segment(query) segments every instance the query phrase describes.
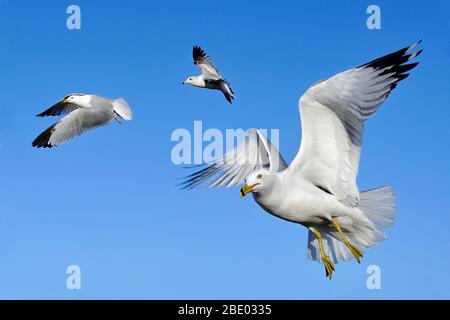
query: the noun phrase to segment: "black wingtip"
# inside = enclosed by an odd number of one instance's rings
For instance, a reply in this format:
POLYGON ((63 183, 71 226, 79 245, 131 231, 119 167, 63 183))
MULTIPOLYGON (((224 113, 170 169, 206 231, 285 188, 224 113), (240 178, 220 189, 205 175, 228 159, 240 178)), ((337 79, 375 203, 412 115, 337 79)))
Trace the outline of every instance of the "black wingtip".
MULTIPOLYGON (((418 56, 424 50, 422 49, 414 51, 423 40, 420 40, 411 45, 376 59, 357 67, 359 69, 371 68, 375 70, 380 70, 382 71, 376 75, 381 76, 389 75, 385 81, 391 81, 382 90, 386 91, 378 98, 384 98, 384 100, 388 98, 393 90, 397 87, 398 83, 410 76, 408 72, 416 67, 420 62, 409 62, 418 56)), ((371 115, 376 109, 376 108, 369 112, 371 115)), ((366 114, 368 117, 369 113, 366 114)))
POLYGON ((202 56, 203 52, 204 53, 203 49, 199 46, 195 45, 193 48, 193 55, 196 56, 202 56))
POLYGON ((422 53, 423 49, 418 50, 414 55, 414 58, 418 56, 422 53))
POLYGON ((59 116, 66 113, 69 113, 78 108, 78 106, 72 103, 65 103, 61 100, 46 110, 36 115, 38 117, 59 116))
POLYGON ((58 105, 55 105, 46 110, 36 115, 36 117, 44 117, 51 116, 53 111, 55 110, 53 109, 57 109, 54 107, 58 105))
POLYGON ((32 146, 36 148, 52 148, 56 146, 57 145, 52 145, 49 141, 54 130, 54 128, 56 124, 54 124, 43 132, 32 142, 32 146))
POLYGON ((209 57, 203 49, 199 46, 195 45, 193 48, 193 52, 192 52, 195 65, 196 64, 198 59, 203 58, 204 58, 208 59, 209 57))
POLYGON ((201 46, 197 45, 196 44, 193 48, 193 50, 204 52, 203 48, 201 46))
POLYGON ((220 79, 218 81, 224 84, 228 87, 229 91, 229 92, 225 89, 221 88, 223 89, 221 90, 225 97, 227 101, 231 104, 233 103, 234 97, 234 92, 232 88, 230 83, 225 79, 220 79))
POLYGON ((396 65, 398 66, 418 56, 423 50, 423 48, 415 52, 410 52, 413 50, 421 43, 421 39, 419 41, 407 47, 401 49, 394 52, 381 57, 359 66, 356 68, 360 68, 371 67, 377 69, 385 68, 389 66, 396 65))
POLYGON ((227 92, 223 92, 224 96, 229 103, 232 104, 234 99, 234 96, 233 95, 229 95, 227 92))
POLYGON ((422 39, 419 39, 416 43, 411 46, 412 48, 410 49, 413 49, 422 43, 422 39))

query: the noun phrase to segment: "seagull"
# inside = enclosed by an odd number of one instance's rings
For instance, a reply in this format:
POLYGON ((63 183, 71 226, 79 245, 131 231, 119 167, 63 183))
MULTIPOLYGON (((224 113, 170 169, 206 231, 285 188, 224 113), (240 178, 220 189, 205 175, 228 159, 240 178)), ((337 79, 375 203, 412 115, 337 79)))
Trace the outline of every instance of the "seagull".
POLYGON ((359 262, 365 248, 371 247, 385 238, 383 230, 394 224, 395 206, 395 196, 391 185, 360 192, 356 183, 363 134, 364 122, 373 115, 400 81, 408 77, 408 72, 419 63, 406 63, 420 54, 423 50, 413 51, 420 42, 315 83, 301 97, 298 104, 301 118, 302 140, 299 151, 289 166, 275 147, 258 129, 249 129, 243 142, 222 157, 190 175, 182 182, 181 188, 189 189, 201 185, 212 187, 243 185, 239 192, 242 198, 251 192, 257 204, 271 215, 308 228, 308 243, 307 258, 324 264, 326 277, 331 279, 336 263, 354 258, 359 262))
POLYGON ((57 103, 45 111, 37 115, 39 117, 67 115, 44 131, 33 141, 32 146, 39 148, 50 148, 55 147, 64 143, 75 136, 81 135, 85 131, 109 124, 114 118, 119 124, 123 124, 120 119, 128 120, 132 120, 132 111, 127 102, 122 98, 114 100, 92 94, 85 94, 75 93, 67 96, 57 103))
POLYGON ((202 73, 200 76, 192 76, 186 79, 182 84, 190 84, 197 87, 218 90, 222 91, 222 92, 229 103, 231 103, 234 99, 234 93, 231 87, 230 83, 223 79, 218 69, 214 65, 212 59, 207 55, 203 49, 198 46, 194 46, 193 50, 193 54, 194 64, 199 68, 202 73))

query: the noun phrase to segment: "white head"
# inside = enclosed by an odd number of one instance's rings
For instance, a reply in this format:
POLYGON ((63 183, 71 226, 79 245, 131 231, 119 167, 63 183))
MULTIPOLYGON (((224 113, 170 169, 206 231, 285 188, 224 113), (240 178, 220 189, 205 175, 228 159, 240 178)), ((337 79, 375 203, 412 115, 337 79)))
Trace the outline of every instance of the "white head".
POLYGON ((203 87, 204 85, 204 80, 200 78, 195 76, 192 76, 183 81, 183 84, 191 84, 191 85, 203 87))
POLYGON ((70 103, 75 104, 82 107, 87 108, 91 107, 92 95, 75 93, 70 95, 69 95, 63 99, 62 100, 61 102, 64 104, 65 103, 70 103))
POLYGON ((274 184, 276 180, 276 176, 272 174, 266 169, 259 169, 250 174, 245 180, 245 184, 240 191, 241 197, 245 197, 250 192, 258 194, 259 193, 263 193, 267 191, 270 191, 274 184))

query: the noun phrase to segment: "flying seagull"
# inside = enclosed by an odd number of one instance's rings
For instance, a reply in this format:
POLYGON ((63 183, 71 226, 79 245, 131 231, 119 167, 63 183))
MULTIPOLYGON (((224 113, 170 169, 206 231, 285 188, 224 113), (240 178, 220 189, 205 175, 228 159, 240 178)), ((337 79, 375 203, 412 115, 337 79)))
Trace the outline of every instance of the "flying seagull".
POLYGON ((132 120, 132 112, 127 102, 122 98, 114 100, 91 94, 82 94, 76 93, 67 96, 53 106, 36 116, 41 117, 67 115, 59 121, 51 126, 43 132, 33 141, 32 146, 39 148, 51 148, 62 144, 75 136, 81 135, 85 131, 109 124, 114 119, 121 125, 121 119, 128 120, 132 120))
POLYGON ((222 77, 218 69, 214 65, 212 59, 207 55, 203 49, 195 45, 193 49, 193 54, 194 64, 199 68, 202 73, 200 76, 192 76, 186 79, 182 84, 190 84, 197 87, 218 90, 222 91, 222 92, 229 103, 231 103, 234 99, 234 93, 232 89, 230 84, 224 79, 222 77))
POLYGON ((302 141, 298 154, 289 166, 278 151, 258 129, 250 129, 244 141, 222 158, 187 177, 182 184, 183 189, 205 184, 211 187, 245 185, 240 189, 241 198, 251 192, 255 201, 267 212, 279 218, 302 225, 309 229, 308 240, 308 258, 324 264, 327 277, 331 279, 336 263, 354 258, 359 262, 365 248, 371 247, 385 238, 383 230, 394 223, 395 199, 392 187, 388 186, 360 192, 356 184, 363 132, 364 122, 373 115, 399 82, 408 76, 408 72, 419 63, 406 63, 420 54, 422 50, 412 52, 419 42, 385 56, 318 82, 311 86, 299 100, 302 131, 302 141))

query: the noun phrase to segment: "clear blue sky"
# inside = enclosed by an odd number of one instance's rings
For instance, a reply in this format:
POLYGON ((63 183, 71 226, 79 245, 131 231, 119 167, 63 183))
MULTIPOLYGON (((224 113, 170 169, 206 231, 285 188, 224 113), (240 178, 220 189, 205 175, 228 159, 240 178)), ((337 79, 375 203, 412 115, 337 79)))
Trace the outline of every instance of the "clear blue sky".
POLYGON ((180 1, 75 1, 82 9, 82 30, 69 32, 66 27, 68 1, 23 1, 1 0, 0 5, 0 298, 297 298, 450 298, 450 199, 449 140, 450 6, 447 1, 376 1, 382 11, 382 30, 366 29, 368 1, 229 1, 196 3, 180 1), (280 128, 281 151, 289 162, 295 156, 301 139, 297 105, 298 98, 312 83, 410 44, 423 38, 421 63, 389 98, 379 112, 367 124, 358 181, 361 190, 393 183, 398 197, 397 225, 388 230, 388 240, 367 251, 361 266, 354 262, 339 264, 332 282, 325 278, 323 266, 306 260, 306 229, 277 219, 263 212, 250 198, 240 199, 238 189, 181 191, 174 185, 187 171, 171 162, 171 132, 178 128, 192 129, 195 120, 202 120, 204 128, 280 128), (123 125, 112 125, 88 133, 54 150, 36 150, 29 145, 36 135, 56 120, 33 117, 70 92, 91 92, 110 97, 124 96, 133 108, 135 119, 123 125), (236 103, 230 106, 219 93, 182 86, 180 82, 197 71, 191 61, 191 47, 196 44, 204 47, 236 90, 236 103), (82 271, 82 291, 70 291, 65 288, 67 265, 78 264, 82 271), (366 267, 376 264, 382 270, 382 289, 371 291, 366 288, 366 267))

